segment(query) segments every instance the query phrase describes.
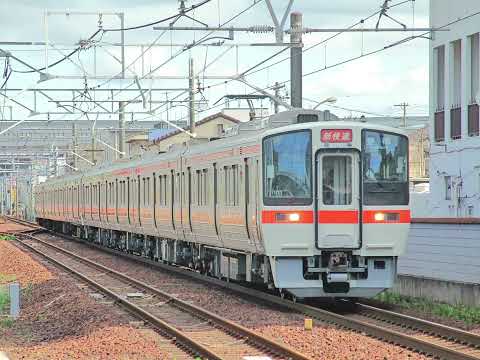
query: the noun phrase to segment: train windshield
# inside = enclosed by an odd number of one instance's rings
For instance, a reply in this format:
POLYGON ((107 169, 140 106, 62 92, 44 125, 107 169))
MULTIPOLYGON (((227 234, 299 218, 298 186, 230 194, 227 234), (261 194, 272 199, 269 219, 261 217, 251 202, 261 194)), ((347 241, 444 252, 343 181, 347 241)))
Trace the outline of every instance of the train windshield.
POLYGON ((367 205, 408 205, 408 141, 405 136, 378 131, 366 130, 363 134, 363 189, 364 203, 367 205))
POLYGON ((304 131, 298 131, 271 136, 264 139, 263 144, 263 151, 264 201, 265 205, 309 205, 312 201, 312 181, 311 177, 312 157, 311 132, 308 130, 304 131))

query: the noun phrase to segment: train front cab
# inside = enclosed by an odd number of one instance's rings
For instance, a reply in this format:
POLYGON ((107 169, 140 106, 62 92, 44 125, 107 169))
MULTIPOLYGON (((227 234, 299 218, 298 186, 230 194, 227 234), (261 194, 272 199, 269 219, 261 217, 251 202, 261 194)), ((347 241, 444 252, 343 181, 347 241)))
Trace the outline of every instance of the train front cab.
POLYGON ((262 142, 263 160, 263 195, 262 228, 275 286, 298 297, 371 297, 392 286, 395 278, 397 257, 404 253, 410 220, 408 186, 408 139, 403 135, 382 130, 365 128, 363 124, 335 122, 311 125, 312 127, 269 135, 262 142))

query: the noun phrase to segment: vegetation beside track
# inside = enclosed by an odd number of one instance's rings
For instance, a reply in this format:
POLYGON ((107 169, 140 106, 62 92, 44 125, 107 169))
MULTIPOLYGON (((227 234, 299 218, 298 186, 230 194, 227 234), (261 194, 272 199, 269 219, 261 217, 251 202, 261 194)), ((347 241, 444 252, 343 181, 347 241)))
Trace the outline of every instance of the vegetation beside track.
POLYGON ((7 288, 0 287, 0 313, 2 313, 6 310, 9 305, 9 298, 8 291, 5 289, 7 288))
POLYGON ((0 235, 0 241, 10 241, 15 240, 15 236, 11 235, 0 235))
POLYGON ((9 305, 10 301, 8 292, 6 288, 1 286, 0 287, 0 328, 9 327, 13 326, 13 319, 9 318, 7 312, 9 305))
POLYGON ((461 304, 452 305, 450 304, 438 302, 423 298, 417 298, 398 294, 386 291, 376 296, 375 300, 391 305, 394 305, 402 308, 416 311, 449 319, 453 319, 462 321, 469 325, 480 325, 480 307, 474 307, 461 304))

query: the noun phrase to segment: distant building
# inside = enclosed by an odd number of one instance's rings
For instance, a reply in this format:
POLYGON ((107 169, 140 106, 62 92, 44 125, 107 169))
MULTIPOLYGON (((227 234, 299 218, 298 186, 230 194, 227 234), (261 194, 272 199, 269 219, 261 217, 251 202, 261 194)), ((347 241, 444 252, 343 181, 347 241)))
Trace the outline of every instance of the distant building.
POLYGON ((480 95, 479 91, 480 77, 479 65, 480 51, 479 41, 480 23, 480 16, 466 17, 480 11, 480 0, 470 0, 455 1, 447 0, 435 0, 430 3, 430 24, 432 28, 446 26, 448 30, 434 33, 430 51, 430 136, 431 140, 430 159, 430 188, 431 193, 429 215, 436 217, 480 217, 480 164, 479 109, 480 95))
MULTIPOLYGON (((197 140, 208 139, 222 136, 223 132, 227 129, 236 125, 241 122, 235 118, 220 112, 207 117, 195 123, 196 128, 195 130, 197 140)), ((152 142, 149 150, 155 149, 160 152, 164 152, 168 150, 170 146, 187 142, 191 139, 190 135, 183 131, 176 129, 169 129, 160 133, 156 131, 161 129, 156 129, 152 131, 149 137, 152 142), (155 136, 156 133, 159 136, 155 136)))
POLYGON ((128 154, 131 156, 140 155, 147 150, 148 147, 150 143, 149 140, 149 136, 146 134, 139 134, 131 137, 126 140, 126 142, 128 149, 128 154))

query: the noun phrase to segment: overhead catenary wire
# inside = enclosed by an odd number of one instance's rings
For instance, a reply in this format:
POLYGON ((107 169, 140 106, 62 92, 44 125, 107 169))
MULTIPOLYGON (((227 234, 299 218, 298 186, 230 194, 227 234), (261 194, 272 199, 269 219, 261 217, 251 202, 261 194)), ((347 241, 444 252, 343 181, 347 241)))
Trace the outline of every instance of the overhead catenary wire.
MULTIPOLYGON (((78 47, 66 55, 62 58, 48 65, 48 68, 51 68, 65 61, 78 52, 84 47, 82 46, 78 46, 78 47)), ((32 66, 27 66, 33 69, 29 70, 13 70, 13 72, 18 73, 29 73, 40 72, 46 69, 47 69, 47 67, 35 68, 30 67, 32 66)), ((99 29, 90 36, 85 42, 89 42, 95 38, 95 37, 103 30, 99 29)), ((18 59, 14 57, 11 58, 15 58, 17 61, 18 59)))
MULTIPOLYGON (((406 43, 419 38, 423 38, 431 32, 427 32, 414 36, 409 36, 399 41, 394 42, 381 48, 371 51, 367 53, 344 60, 326 67, 319 68, 311 71, 302 75, 302 77, 307 77, 317 73, 322 72, 327 70, 350 62, 355 61, 361 58, 373 55, 387 50, 392 48, 406 43)), ((437 28, 438 29, 442 29, 452 25, 459 22, 464 21, 475 16, 480 15, 480 11, 473 13, 457 19, 437 28)), ((290 82, 290 80, 285 80, 277 83, 278 85, 282 85, 290 82)), ((262 89, 263 91, 268 90, 272 88, 272 86, 269 86, 262 89)), ((257 91, 252 92, 256 93, 257 91)))
MULTIPOLYGON (((41 73, 41 71, 46 69, 46 67, 41 68, 37 69, 20 59, 10 54, 7 54, 11 57, 31 69, 32 70, 26 71, 14 70, 14 72, 21 73, 30 73, 37 72, 41 73)), ((156 24, 170 20, 171 18, 178 17, 199 7, 207 3, 212 0, 205 0, 195 6, 195 5, 190 8, 183 11, 170 17, 161 20, 156 22, 156 24)), ((83 46, 79 46, 61 59, 49 65, 49 68, 59 64, 64 61, 68 59, 83 48, 83 46)), ((104 29, 99 29, 93 34, 83 43, 89 44, 91 40, 95 38, 98 33, 102 32, 102 38, 105 31, 104 29)), ((21 106, 27 108, 23 104, 17 103, 15 100, 14 102, 21 106)), ((145 24, 145 26, 151 26, 150 22, 149 24, 145 24)), ((109 31, 113 29, 105 29, 109 31)), ((93 109, 94 109, 98 106, 94 106, 93 109)), ((128 30, 134 30, 133 29, 128 30)))
POLYGON ((198 8, 211 1, 212 0, 203 0, 203 1, 197 4, 195 4, 188 8, 184 9, 178 13, 156 21, 141 25, 122 28, 111 28, 103 29, 104 32, 114 32, 125 31, 136 30, 149 27, 160 24, 167 21, 172 20, 179 16, 190 12, 198 8))
MULTIPOLYGON (((191 49, 191 47, 185 47, 177 52, 177 53, 173 55, 167 60, 153 69, 152 69, 147 73, 138 79, 143 79, 157 71, 162 67, 169 63, 172 60, 187 51, 191 49)), ((263 1, 264 0, 260 0, 251 4, 224 22, 220 27, 227 25, 263 1)), ((119 94, 124 90, 129 88, 135 84, 135 80, 128 85, 117 92, 113 95, 108 98, 109 99, 119 94)), ((201 39, 194 44, 195 45, 209 37, 209 36, 217 30, 211 30, 208 34, 204 35, 201 39)), ((154 112, 160 108, 166 105, 164 104, 156 108, 151 111, 154 112)), ((188 92, 184 90, 184 91, 176 96, 181 96, 188 92)), ((133 99, 129 101, 133 101, 139 98, 142 95, 140 94, 133 99)), ((98 87, 96 86, 89 89, 94 89, 98 87)), ((93 109, 94 109, 98 106, 94 106, 93 109)), ((106 84, 104 82, 102 86, 106 84)))
MULTIPOLYGON (((173 19, 177 17, 182 14, 190 12, 199 7, 211 1, 212 0, 203 0, 201 3, 192 5, 190 8, 186 9, 181 12, 153 22, 136 26, 125 28, 112 28, 108 29, 101 28, 96 31, 83 42, 84 44, 88 44, 100 33, 104 34, 108 32, 124 31, 135 30, 148 27, 162 23, 173 19)), ((73 50, 62 58, 48 65, 48 68, 53 67, 63 62, 71 57, 84 48, 84 45, 80 45, 73 50)), ((46 65, 45 67, 39 68, 34 68, 31 70, 13 70, 14 72, 19 73, 30 73, 42 71, 47 69, 46 65)))
MULTIPOLYGON (((302 53, 305 53, 317 47, 330 41, 343 34, 347 31, 367 21, 381 12, 381 10, 378 10, 349 26, 345 28, 345 31, 338 32, 302 50, 302 53)), ((281 59, 270 64, 255 70, 256 71, 248 71, 248 76, 255 74, 259 72, 267 70, 274 66, 275 66, 289 60, 291 56, 288 56, 281 59)), ((389 8, 397 7, 409 2, 416 1, 414 0, 404 0, 397 3, 390 5, 389 8)), ((207 88, 211 88, 228 83, 234 80, 226 80, 221 82, 204 87, 207 88)), ((269 57, 269 58, 261 62, 262 64, 274 57, 269 57)), ((254 68, 258 67, 260 65, 256 65, 254 68)), ((276 54, 279 55, 282 51, 276 54)), ((244 75, 247 76, 247 74, 244 75)))

